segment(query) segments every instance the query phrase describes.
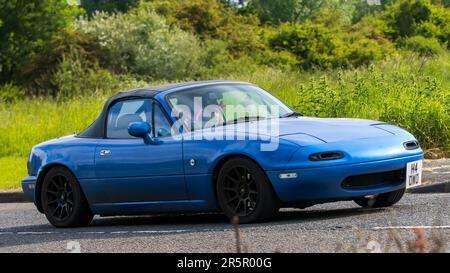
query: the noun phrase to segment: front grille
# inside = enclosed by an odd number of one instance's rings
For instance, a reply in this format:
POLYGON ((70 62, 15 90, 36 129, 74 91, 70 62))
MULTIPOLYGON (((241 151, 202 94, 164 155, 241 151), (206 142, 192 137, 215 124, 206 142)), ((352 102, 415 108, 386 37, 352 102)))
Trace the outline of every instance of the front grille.
POLYGON ((405 169, 399 169, 399 170, 384 172, 375 173, 367 174, 352 176, 347 177, 341 184, 344 189, 363 189, 375 187, 385 185, 393 185, 403 183, 405 180, 406 172, 405 174, 405 169))

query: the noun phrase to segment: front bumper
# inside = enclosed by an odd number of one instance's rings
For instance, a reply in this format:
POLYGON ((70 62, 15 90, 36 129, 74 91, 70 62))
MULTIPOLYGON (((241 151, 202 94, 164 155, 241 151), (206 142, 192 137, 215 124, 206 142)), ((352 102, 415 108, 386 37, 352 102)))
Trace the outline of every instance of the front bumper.
POLYGON ((384 184, 362 189, 346 189, 341 186, 346 177, 360 175, 398 170, 406 167, 406 163, 418 160, 423 159, 423 154, 418 154, 412 156, 368 162, 330 166, 316 167, 296 169, 288 169, 280 171, 267 171, 268 176, 271 181, 275 191, 280 200, 284 202, 309 201, 332 200, 347 200, 365 196, 379 194, 397 190, 406 187, 405 182, 393 184, 384 184), (280 174, 297 173, 296 177, 284 179, 280 178, 280 174))
POLYGON ((35 202, 35 191, 37 179, 35 176, 28 176, 22 180, 22 189, 27 199, 31 201, 35 202))

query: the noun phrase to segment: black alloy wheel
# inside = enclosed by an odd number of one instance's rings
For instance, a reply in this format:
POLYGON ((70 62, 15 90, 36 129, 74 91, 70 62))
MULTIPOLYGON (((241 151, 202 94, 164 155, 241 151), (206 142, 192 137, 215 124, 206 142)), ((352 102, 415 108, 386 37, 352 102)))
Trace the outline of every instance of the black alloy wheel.
POLYGON ((63 221, 72 215, 74 203, 73 194, 73 190, 68 180, 65 176, 61 175, 56 175, 52 177, 51 176, 49 184, 45 190, 46 198, 46 204, 49 209, 49 213, 58 221, 63 221))
POLYGON ((225 215, 231 219, 238 217, 239 223, 261 222, 271 218, 279 211, 279 202, 274 193, 270 183, 262 169, 255 163, 251 160, 246 158, 236 157, 229 160, 222 166, 217 179, 217 194, 219 203, 225 215))
POLYGON ((40 193, 42 206, 44 213, 51 224, 56 227, 76 227, 89 225, 93 218, 93 214, 90 209, 85 197, 76 179, 72 173, 65 168, 57 166, 49 170, 44 179, 40 193))

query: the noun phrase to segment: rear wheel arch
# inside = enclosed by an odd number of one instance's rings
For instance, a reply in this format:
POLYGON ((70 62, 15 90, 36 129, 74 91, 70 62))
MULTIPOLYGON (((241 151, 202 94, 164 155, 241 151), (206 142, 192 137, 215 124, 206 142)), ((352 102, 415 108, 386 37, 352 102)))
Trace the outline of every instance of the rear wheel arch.
MULTIPOLYGON (((67 170, 76 178, 76 176, 71 169, 67 166, 63 164, 59 163, 54 163, 44 166, 42 169, 39 173, 36 184, 35 191, 35 203, 37 208, 39 212, 43 213, 43 210, 41 196, 42 185, 45 178, 49 171, 54 168, 59 167, 63 168, 67 170)), ((77 183, 79 183, 78 181, 77 179, 77 183)), ((83 191, 82 187, 81 190, 83 191)))

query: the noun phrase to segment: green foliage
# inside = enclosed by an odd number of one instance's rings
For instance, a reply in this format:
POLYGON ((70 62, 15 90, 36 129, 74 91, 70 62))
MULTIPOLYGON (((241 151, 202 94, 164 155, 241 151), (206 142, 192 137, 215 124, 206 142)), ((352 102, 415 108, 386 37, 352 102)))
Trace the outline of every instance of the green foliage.
POLYGON ((42 54, 34 55, 23 67, 22 72, 23 78, 22 83, 28 90, 28 95, 37 96, 58 96, 60 86, 53 81, 54 75, 57 71, 61 72, 61 63, 67 55, 78 56, 77 58, 82 59, 83 70, 91 70, 99 67, 98 63, 103 60, 107 60, 107 54, 101 47, 93 36, 83 33, 72 28, 67 28, 60 32, 49 42, 48 46, 44 49, 42 54))
POLYGON ((431 13, 432 8, 431 3, 427 0, 400 0, 387 7, 386 16, 389 21, 387 22, 393 31, 392 35, 396 38, 399 37, 412 36, 417 34, 416 28, 423 22, 429 20, 431 13))
POLYGON ((440 54, 444 53, 444 50, 437 39, 433 38, 426 38, 422 36, 412 36, 414 37, 409 37, 404 39, 402 42, 403 46, 408 49, 417 52, 422 56, 431 56, 440 54))
POLYGON ((240 15, 233 9, 218 0, 158 0, 146 4, 155 9, 157 13, 165 17, 170 25, 177 26, 184 30, 195 34, 203 40, 212 39, 226 41, 228 50, 234 55, 240 55, 260 49, 263 47, 259 34, 259 21, 257 17, 252 15, 240 15))
POLYGON ((22 99, 25 97, 26 91, 23 87, 17 86, 10 83, 8 83, 0 87, 0 101, 11 102, 17 100, 22 99))
POLYGON ((369 1, 363 1, 357 0, 352 2, 354 2, 354 9, 352 18, 353 22, 357 22, 367 16, 372 16, 385 10, 385 7, 393 2, 397 1, 395 0, 380 0, 380 5, 375 5, 371 3, 369 5, 369 1))
POLYGON ((127 12, 130 8, 135 7, 139 4, 139 0, 81 0, 81 5, 86 11, 89 15, 93 15, 97 12, 105 12, 109 13, 122 12, 127 12))
POLYGON ((115 89, 118 87, 117 79, 113 77, 109 71, 102 69, 96 65, 90 66, 85 64, 86 60, 79 56, 77 51, 72 51, 62 57, 62 59, 52 77, 51 82, 56 86, 58 91, 56 96, 60 98, 69 98, 87 94, 94 94, 103 93, 110 88, 115 89))
POLYGON ((324 25, 308 21, 303 24, 284 24, 280 26, 275 30, 268 34, 268 44, 275 50, 286 50, 296 55, 302 67, 307 69, 313 67, 323 68, 352 67, 356 67, 369 64, 373 61, 381 59, 390 53, 393 49, 392 45, 384 36, 382 32, 375 29, 370 21, 364 21, 350 27, 344 26, 337 28, 331 28, 324 25))
POLYGON ((372 20, 369 18, 365 18, 356 24, 351 26, 345 26, 336 37, 335 41, 336 45, 335 56, 336 56, 335 67, 357 67, 370 64, 377 60, 381 60, 394 53, 394 45, 386 37, 383 32, 376 27, 377 22, 372 20))
POLYGON ((16 0, 0 0, 0 83, 8 82, 15 80, 20 82, 22 69, 29 59, 36 55, 41 54, 46 47, 53 36, 73 21, 74 17, 79 11, 76 6, 68 4, 67 0, 44 0, 38 1, 16 0))
POLYGON ((199 69, 202 52, 201 47, 196 37, 175 27, 169 27, 163 18, 155 13, 149 7, 142 7, 130 11, 125 14, 117 14, 109 15, 105 13, 98 13, 91 20, 81 19, 76 23, 78 31, 94 37, 106 54, 105 65, 117 73, 131 73, 148 76, 157 79, 166 79, 170 80, 193 77, 199 69))
POLYGON ((386 8, 386 12, 383 16, 386 21, 389 28, 386 32, 395 39, 420 35, 429 38, 436 38, 443 44, 450 45, 450 10, 441 6, 432 5, 429 0, 399 0, 386 8))
POLYGON ((203 65, 201 69, 200 73, 203 79, 208 79, 221 78, 229 74, 239 72, 246 73, 249 71, 253 71, 257 70, 261 66, 254 59, 248 56, 243 56, 239 58, 235 58, 229 53, 227 43, 221 40, 206 40, 205 43, 204 48, 203 65))
POLYGON ((367 3, 366 1, 356 0, 326 0, 322 5, 314 14, 315 15, 311 17, 313 21, 323 23, 329 26, 350 25, 351 23, 359 21, 355 19, 356 12, 358 8, 358 4, 363 2, 367 3))
POLYGON ((313 15, 324 5, 326 4, 327 0, 253 0, 249 2, 249 6, 259 15, 260 19, 264 22, 268 22, 276 24, 286 22, 299 22, 303 21, 307 19, 312 19, 313 15))
POLYGON ((256 56, 256 60, 261 64, 271 67, 278 68, 285 70, 289 70, 296 69, 300 64, 300 62, 295 55, 288 51, 280 51, 264 50, 260 54, 256 56))
POLYGON ((323 25, 315 24, 309 21, 304 24, 285 24, 281 25, 271 33, 268 34, 268 42, 271 48, 275 50, 286 50, 296 55, 303 67, 308 68, 317 66, 324 68, 331 68, 332 64, 333 52, 335 48, 333 41, 333 33, 323 25))
POLYGON ((429 21, 422 23, 418 28, 419 33, 426 37, 434 37, 438 39, 442 43, 440 44, 446 45, 450 50, 450 9, 437 6, 432 6, 432 13, 429 21))
POLYGON ((347 24, 358 21, 366 15, 381 11, 386 2, 390 2, 392 0, 381 0, 381 5, 368 4, 368 1, 358 0, 250 0, 244 10, 257 13, 262 22, 273 24, 278 24, 287 22, 296 23, 301 23, 310 20, 323 22, 324 20, 336 23, 343 22, 347 24))

